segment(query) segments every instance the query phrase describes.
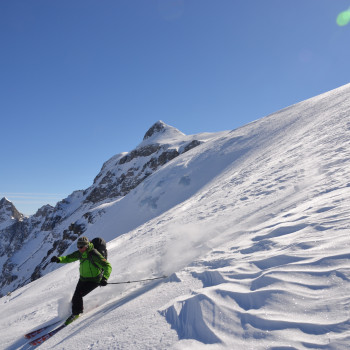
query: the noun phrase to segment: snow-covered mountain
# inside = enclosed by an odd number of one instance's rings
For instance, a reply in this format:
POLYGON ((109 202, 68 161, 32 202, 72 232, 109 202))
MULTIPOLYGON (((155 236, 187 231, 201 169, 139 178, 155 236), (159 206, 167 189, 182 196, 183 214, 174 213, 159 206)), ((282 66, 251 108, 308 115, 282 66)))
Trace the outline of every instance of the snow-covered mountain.
MULTIPOLYGON (((40 266, 36 275, 46 275, 1 298, 0 335, 4 349, 29 349, 21 335, 39 326, 69 314, 69 302, 77 282, 78 265, 74 263, 57 269, 57 265, 47 263, 53 254, 73 251, 74 241, 82 232, 89 237, 102 236, 108 241, 109 258, 113 267, 110 281, 119 282, 168 275, 167 279, 140 283, 112 285, 97 289, 85 298, 86 312, 83 316, 42 345, 41 349, 346 349, 350 341, 348 291, 349 287, 350 165, 350 84, 342 87, 285 109, 236 130, 187 136, 175 129, 159 122, 147 132, 144 140, 134 151, 117 155, 106 162, 90 188, 73 194, 54 208, 44 208, 48 213, 17 220, 22 223, 33 221, 19 252, 7 257, 7 266, 17 282, 24 283, 33 266, 40 266)), ((3 287, 3 294, 7 286, 16 287, 13 282, 3 287)))
MULTIPOLYGON (((76 191, 53 207, 49 205, 40 208, 34 216, 26 217, 19 213, 11 202, 4 198, 0 201, 0 266, 3 278, 0 283, 0 295, 4 295, 44 275, 52 255, 60 255, 86 230, 88 226, 92 225, 104 215, 105 208, 122 199, 132 190, 161 167, 173 159, 197 146, 209 138, 207 134, 187 136, 175 128, 158 120, 146 133, 142 142, 134 150, 116 155, 106 162, 90 187, 83 191, 76 191)), ((114 238, 135 227, 135 219, 136 212, 125 218, 126 231, 120 230, 108 239, 114 238)), ((144 220, 151 219, 158 211, 145 213, 144 220)))

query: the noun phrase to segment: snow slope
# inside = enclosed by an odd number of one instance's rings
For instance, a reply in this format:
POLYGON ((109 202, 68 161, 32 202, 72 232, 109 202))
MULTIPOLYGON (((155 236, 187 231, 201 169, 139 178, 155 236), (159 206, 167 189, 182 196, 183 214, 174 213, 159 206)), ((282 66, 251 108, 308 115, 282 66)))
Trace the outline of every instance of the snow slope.
MULTIPOLYGON (((102 235, 109 240, 109 254, 113 269, 110 281, 126 281, 168 274, 168 279, 139 283, 111 285, 95 290, 85 298, 85 315, 43 344, 41 349, 347 349, 350 340, 349 291, 350 162, 350 84, 338 89, 290 107, 238 129, 213 135, 200 145, 167 163, 121 200, 104 205, 104 215, 86 230, 87 236, 102 235), (135 220, 130 224, 131 214, 135 220)), ((1 312, 0 333, 3 349, 28 349, 23 334, 52 320, 69 315, 69 304, 78 276, 78 264, 74 263, 62 267, 0 299, 1 312)))

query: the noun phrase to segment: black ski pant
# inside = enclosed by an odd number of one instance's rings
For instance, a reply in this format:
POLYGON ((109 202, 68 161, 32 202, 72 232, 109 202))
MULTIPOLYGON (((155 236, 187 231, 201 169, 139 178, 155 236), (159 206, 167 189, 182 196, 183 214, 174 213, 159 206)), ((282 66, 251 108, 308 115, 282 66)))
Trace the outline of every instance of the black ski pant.
POLYGON ((83 297, 99 286, 99 284, 95 282, 87 281, 83 281, 79 280, 74 293, 72 300, 72 314, 76 315, 82 313, 84 308, 83 305, 83 297))

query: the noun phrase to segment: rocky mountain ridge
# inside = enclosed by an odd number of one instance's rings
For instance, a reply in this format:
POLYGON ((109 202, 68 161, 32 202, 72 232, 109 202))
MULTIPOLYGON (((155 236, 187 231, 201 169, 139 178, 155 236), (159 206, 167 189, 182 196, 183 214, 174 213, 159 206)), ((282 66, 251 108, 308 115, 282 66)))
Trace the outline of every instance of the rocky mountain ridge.
POLYGON ((0 295, 6 294, 45 274, 52 255, 62 255, 82 233, 84 233, 88 225, 93 225, 96 217, 103 215, 103 211, 100 207, 124 197, 158 169, 177 157, 200 145, 202 141, 195 135, 187 136, 175 128, 158 121, 147 131, 142 142, 133 151, 117 154, 104 163, 101 170, 88 189, 75 191, 68 197, 57 203, 55 207, 48 205, 43 206, 34 215, 27 217, 17 211, 14 205, 4 197, 0 202, 0 267, 3 277, 0 283, 0 295))
POLYGON ((0 227, 4 228, 5 227, 10 225, 15 221, 19 221, 23 220, 24 216, 24 215, 19 212, 15 207, 11 201, 4 197, 5 198, 0 199, 0 227))

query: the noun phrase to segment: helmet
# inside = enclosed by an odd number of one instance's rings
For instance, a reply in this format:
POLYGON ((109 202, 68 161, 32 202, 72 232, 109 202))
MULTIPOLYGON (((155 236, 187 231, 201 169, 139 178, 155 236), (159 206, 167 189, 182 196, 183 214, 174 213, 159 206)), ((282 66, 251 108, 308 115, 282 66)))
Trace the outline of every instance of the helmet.
POLYGON ((90 243, 88 238, 84 236, 80 237, 79 237, 77 241, 77 247, 79 248, 83 248, 84 246, 88 246, 89 244, 90 243))

